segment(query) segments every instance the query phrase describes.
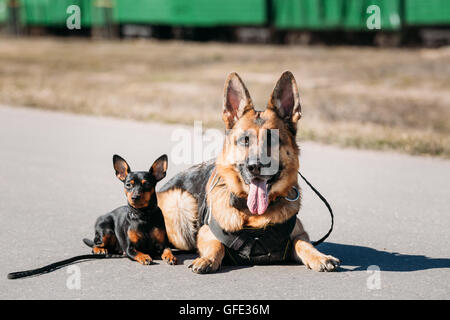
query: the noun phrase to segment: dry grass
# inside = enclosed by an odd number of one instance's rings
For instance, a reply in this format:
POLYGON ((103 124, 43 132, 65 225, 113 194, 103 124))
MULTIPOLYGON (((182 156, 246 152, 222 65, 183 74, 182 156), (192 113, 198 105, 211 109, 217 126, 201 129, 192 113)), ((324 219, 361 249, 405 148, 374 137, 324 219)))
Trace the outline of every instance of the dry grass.
POLYGON ((237 71, 245 81, 257 106, 263 109, 277 79, 282 71, 289 69, 295 74, 300 88, 303 111, 301 138, 335 144, 365 148, 397 150, 409 153, 450 157, 450 48, 432 49, 387 49, 340 47, 302 47, 190 43, 145 41, 100 41, 44 38, 22 39, 0 38, 0 102, 11 104, 81 113, 131 118, 141 120, 157 120, 192 124, 194 120, 202 120, 208 126, 219 126, 223 84, 227 73, 237 71))

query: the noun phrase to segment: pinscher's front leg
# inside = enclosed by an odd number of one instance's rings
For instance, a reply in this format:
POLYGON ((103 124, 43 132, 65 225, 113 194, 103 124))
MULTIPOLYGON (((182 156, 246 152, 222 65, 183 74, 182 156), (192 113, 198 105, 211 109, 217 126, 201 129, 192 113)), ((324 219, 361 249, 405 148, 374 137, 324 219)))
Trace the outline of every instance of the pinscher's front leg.
POLYGON ((127 246, 126 253, 129 258, 138 262, 144 265, 148 265, 152 264, 152 258, 147 254, 145 254, 137 250, 136 251, 136 246, 140 243, 141 243, 143 238, 143 234, 140 232, 136 230, 129 228, 127 234, 128 235, 127 242, 127 246))
POLYGON ((152 258, 147 254, 142 253, 136 250, 132 244, 129 244, 127 249, 126 252, 127 256, 131 259, 140 263, 143 265, 148 265, 152 264, 152 258))
POLYGON ((161 255, 161 259, 170 265, 175 265, 177 264, 177 260, 176 258, 169 247, 169 243, 165 229, 161 228, 156 228, 156 227, 150 232, 150 236, 156 244, 156 247, 158 251, 161 255))

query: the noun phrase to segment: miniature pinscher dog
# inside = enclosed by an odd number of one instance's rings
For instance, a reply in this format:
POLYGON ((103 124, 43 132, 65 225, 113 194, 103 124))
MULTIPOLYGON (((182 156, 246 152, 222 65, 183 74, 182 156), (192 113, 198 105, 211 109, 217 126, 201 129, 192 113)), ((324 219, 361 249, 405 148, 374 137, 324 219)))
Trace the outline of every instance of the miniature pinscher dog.
POLYGON ((84 243, 92 248, 92 254, 116 254, 123 255, 144 265, 152 264, 151 254, 158 253, 162 260, 173 266, 177 261, 169 247, 169 243, 166 233, 163 215, 157 204, 157 199, 155 189, 156 184, 165 177, 168 164, 167 156, 163 155, 156 160, 148 171, 131 171, 130 166, 121 156, 113 155, 113 164, 117 178, 123 182, 128 204, 99 217, 95 223, 95 240, 83 239, 84 243))

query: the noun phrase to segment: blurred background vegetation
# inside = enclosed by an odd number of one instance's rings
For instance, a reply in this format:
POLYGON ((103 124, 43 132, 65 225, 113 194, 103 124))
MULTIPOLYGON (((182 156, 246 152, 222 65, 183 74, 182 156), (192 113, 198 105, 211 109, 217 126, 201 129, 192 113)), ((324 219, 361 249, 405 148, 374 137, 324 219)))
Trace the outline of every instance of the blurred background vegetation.
POLYGON ((207 126, 221 127, 221 109, 223 84, 228 72, 237 71, 246 83, 258 108, 264 108, 275 83, 283 70, 292 70, 299 84, 304 116, 298 138, 354 147, 400 151, 415 154, 450 157, 450 1, 442 0, 145 0, 0 0, 0 103, 99 115, 189 124, 201 119, 207 126), (66 8, 77 4, 81 14, 81 29, 67 29, 67 19, 73 14, 66 8), (368 29, 367 20, 375 13, 367 8, 378 5, 381 29, 368 29))

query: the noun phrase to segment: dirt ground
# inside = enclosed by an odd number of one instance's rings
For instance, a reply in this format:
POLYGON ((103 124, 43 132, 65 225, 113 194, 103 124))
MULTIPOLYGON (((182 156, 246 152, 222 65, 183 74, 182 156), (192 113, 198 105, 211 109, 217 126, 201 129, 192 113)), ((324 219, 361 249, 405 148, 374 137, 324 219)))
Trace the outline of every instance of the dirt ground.
POLYGON ((291 70, 296 77, 300 90, 303 113, 299 134, 300 139, 362 148, 396 150, 406 153, 450 157, 450 47, 435 49, 381 49, 369 47, 350 47, 247 45, 242 44, 139 40, 113 41, 95 41, 88 39, 46 38, 0 38, 0 103, 81 113, 129 118, 145 121, 162 121, 176 123, 192 124, 194 120, 202 120, 205 126, 220 127, 223 84, 228 73, 235 70, 243 78, 257 107, 263 109, 278 78, 284 70, 291 70))

